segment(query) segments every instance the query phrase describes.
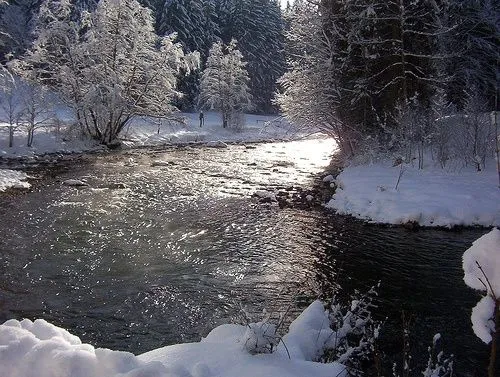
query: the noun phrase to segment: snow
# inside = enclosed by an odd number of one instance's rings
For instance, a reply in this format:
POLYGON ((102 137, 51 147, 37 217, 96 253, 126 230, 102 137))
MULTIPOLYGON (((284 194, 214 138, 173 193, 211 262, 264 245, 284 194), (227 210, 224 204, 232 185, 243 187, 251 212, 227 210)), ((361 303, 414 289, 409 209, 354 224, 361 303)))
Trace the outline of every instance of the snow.
POLYGON ((275 115, 271 116, 246 114, 244 125, 241 129, 222 128, 221 114, 217 112, 204 112, 204 127, 199 126, 198 113, 183 113, 184 124, 176 122, 163 122, 158 128, 158 123, 151 122, 146 119, 138 119, 124 132, 123 137, 127 146, 139 146, 201 142, 213 147, 225 147, 227 142, 253 142, 275 140, 291 140, 307 136, 305 130, 294 127, 281 117, 275 115))
POLYGON ((24 181, 29 177, 24 172, 16 171, 8 169, 0 169, 0 192, 4 191, 9 188, 29 188, 32 186, 27 182, 24 181))
POLYGON ((500 295, 500 230, 495 228, 475 241, 474 241, 471 247, 464 252, 463 259, 464 281, 470 287, 477 290, 485 291, 485 275, 489 281, 487 293, 492 294, 500 295), (478 263, 482 267, 479 269, 478 263), (489 284, 492 285, 490 290, 489 284))
POLYGON ((495 329, 495 325, 493 320, 495 304, 493 299, 489 296, 484 296, 477 304, 472 310, 471 319, 472 324, 472 328, 476 336, 481 339, 484 343, 488 344, 492 339, 492 334, 495 329))
POLYGON ((472 246, 464 252, 463 259, 464 281, 470 287, 474 289, 486 292, 486 296, 484 296, 472 310, 471 320, 474 333, 485 343, 489 343, 493 339, 491 335, 495 328, 492 319, 494 315, 495 302, 493 298, 499 299, 500 289, 500 230, 495 228, 475 241, 472 246))
POLYGON ((405 166, 397 191, 395 187, 401 169, 389 162, 379 162, 368 165, 347 166, 336 179, 338 189, 326 206, 340 214, 346 214, 377 223, 402 224, 409 222, 415 222, 423 226, 441 226, 448 227, 459 225, 500 226, 500 192, 498 186, 498 175, 492 164, 489 170, 478 172, 471 168, 453 172, 431 167, 421 170, 411 166, 405 166))
MULTIPOLYGON (((186 143, 204 143, 211 147, 222 148, 226 147, 228 142, 253 142, 275 140, 292 140, 304 137, 312 133, 308 131, 294 127, 281 117, 274 115, 254 115, 246 114, 244 126, 240 129, 222 128, 222 122, 219 112, 206 112, 204 127, 199 127, 198 113, 179 113, 184 122, 166 121, 159 122, 148 118, 139 118, 130 123, 121 135, 122 142, 125 147, 137 147, 186 143)), ((36 129, 32 147, 26 147, 26 131, 20 128, 15 131, 14 147, 8 148, 8 125, 0 122, 0 157, 16 157, 40 155, 59 152, 67 153, 87 151, 104 148, 88 140, 82 140, 74 135, 75 131, 62 126, 58 128, 52 127, 36 129)), ((58 109, 58 117, 68 124, 72 122, 71 118, 64 109, 58 109)))
MULTIPOLYGON (((157 349, 138 356, 125 352, 96 348, 88 344, 82 344, 79 338, 60 328, 40 319, 34 321, 26 320, 21 321, 9 320, 0 326, 0 377, 175 377, 269 377, 315 377, 348 376, 344 366, 337 363, 322 364, 314 361, 332 332, 329 326, 328 318, 321 302, 315 301, 290 325, 290 331, 284 338, 274 353, 251 354, 248 350, 248 339, 253 329, 263 329, 262 324, 236 325, 222 325, 211 331, 206 338, 197 343, 178 344, 157 349)), ((274 328, 266 327, 266 332, 259 331, 257 336, 265 337, 274 333, 274 328)))

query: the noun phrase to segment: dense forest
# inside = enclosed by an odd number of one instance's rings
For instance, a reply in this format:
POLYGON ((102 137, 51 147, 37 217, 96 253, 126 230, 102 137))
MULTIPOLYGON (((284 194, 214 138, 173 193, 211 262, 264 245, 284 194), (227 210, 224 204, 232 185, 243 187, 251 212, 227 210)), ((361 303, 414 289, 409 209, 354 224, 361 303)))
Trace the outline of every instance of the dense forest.
MULTIPOLYGON (((238 47, 247 63, 253 100, 253 111, 260 113, 268 113, 278 111, 272 102, 276 87, 276 81, 285 71, 284 48, 284 21, 279 2, 275 0, 178 0, 157 1, 142 0, 142 5, 151 9, 156 33, 161 36, 176 33, 177 41, 181 43, 186 53, 198 51, 201 57, 201 69, 179 79, 179 89, 185 95, 175 103, 181 110, 190 111, 197 109, 198 105, 197 101, 201 72, 207 60, 209 51, 213 44, 218 41, 229 44, 233 38, 238 41, 238 47)), ((42 1, 36 0, 18 0, 3 5, 0 27, 2 32, 1 37, 0 53, 4 63, 13 58, 20 58, 31 45, 36 37, 37 21, 38 14, 42 1)), ((74 8, 72 17, 76 20, 82 16, 83 12, 95 10, 98 2, 91 0, 78 0, 73 2, 74 8)))
MULTIPOLYGON (((187 58, 197 53, 198 61, 172 65, 169 72, 177 74, 175 91, 156 99, 184 111, 194 111, 214 102, 202 94, 201 82, 213 45, 222 42, 221 53, 227 55, 231 49, 241 52, 241 62, 227 69, 243 69, 241 85, 229 91, 225 98, 233 97, 234 90, 242 92, 240 109, 257 113, 282 113, 295 124, 318 127, 335 137, 343 152, 350 156, 359 151, 386 149, 406 150, 409 157, 415 151, 432 146, 441 164, 468 147, 471 161, 479 166, 492 147, 493 131, 481 124, 484 120, 471 121, 472 115, 483 114, 498 108, 500 0, 331 0, 313 1, 297 0, 283 9, 277 0, 142 0, 141 6, 133 0, 113 1, 71 0, 17 0, 2 4, 0 24, 1 32, 0 55, 5 66, 17 68, 16 73, 54 89, 55 70, 40 72, 40 67, 58 60, 59 67, 68 65, 58 57, 67 55, 74 45, 84 42, 94 51, 103 48, 103 40, 130 33, 137 36, 147 29, 160 38, 168 37, 177 46, 170 51, 179 54, 178 45, 187 58), (131 14, 105 32, 93 32, 99 25, 97 14, 120 6, 131 14), (48 49, 47 29, 55 30, 51 17, 67 25, 69 36, 59 35, 48 49), (458 114, 463 114, 459 127, 445 120, 458 114), (460 141, 450 139, 457 133, 465 135, 460 141), (91 45, 87 43, 91 37, 103 39, 91 45), (147 15, 137 16, 141 9, 147 10, 147 15), (44 48, 45 63, 39 60, 44 48)), ((142 106, 130 115, 159 115, 158 106, 142 106)), ((127 115, 107 137, 110 141, 128 120, 127 115)), ((151 49, 159 48, 161 42, 148 33, 151 49)), ((106 141, 98 129, 92 135, 106 141)), ((223 66, 210 67, 215 72, 223 66)), ((140 59, 142 52, 136 51, 136 57, 140 59)), ((171 80, 162 84, 173 86, 171 80)))

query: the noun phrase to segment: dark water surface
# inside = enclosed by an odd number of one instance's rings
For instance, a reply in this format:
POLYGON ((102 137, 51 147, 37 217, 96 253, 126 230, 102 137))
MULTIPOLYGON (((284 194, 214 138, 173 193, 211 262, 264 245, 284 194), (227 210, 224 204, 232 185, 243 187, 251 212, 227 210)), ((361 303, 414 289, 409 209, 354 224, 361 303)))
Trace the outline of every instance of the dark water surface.
POLYGON ((403 229, 367 225, 325 212, 321 208, 303 209, 261 204, 250 195, 260 189, 279 190, 312 186, 314 174, 320 173, 329 163, 333 146, 330 140, 255 145, 251 148, 236 144, 225 149, 182 148, 165 151, 133 151, 110 156, 96 156, 50 181, 43 188, 12 199, 0 199, 0 322, 12 318, 43 318, 72 332, 83 340, 96 346, 140 353, 169 344, 198 340, 216 325, 237 320, 244 305, 255 315, 264 309, 276 313, 291 305, 293 313, 298 313, 315 295, 328 296, 342 287, 342 291, 364 290, 381 280, 379 317, 389 317, 384 335, 386 351, 398 359, 402 335, 400 320, 402 311, 413 318, 414 348, 422 355, 435 333, 441 332, 446 352, 455 354, 457 367, 465 375, 484 375, 487 349, 472 333, 468 315, 479 297, 462 282, 461 257, 465 249, 487 230, 466 230, 458 232, 435 230, 410 231, 403 229), (91 188, 78 189, 61 185, 61 180, 68 178, 86 179, 91 188), (124 183, 127 188, 117 188, 116 183, 124 183))

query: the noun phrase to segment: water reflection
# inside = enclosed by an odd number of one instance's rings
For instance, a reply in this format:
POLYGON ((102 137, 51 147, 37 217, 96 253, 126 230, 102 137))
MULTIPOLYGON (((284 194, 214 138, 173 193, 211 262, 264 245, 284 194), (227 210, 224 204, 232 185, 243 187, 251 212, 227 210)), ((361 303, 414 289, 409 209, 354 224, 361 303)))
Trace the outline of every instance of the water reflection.
MULTIPOLYGON (((382 279, 380 315, 398 319, 402 309, 418 314, 416 331, 425 335, 439 331, 461 342, 447 348, 464 357, 472 370, 481 362, 476 341, 471 333, 466 310, 474 305, 475 296, 461 282, 460 256, 471 241, 480 235, 481 231, 457 233, 434 231, 409 232, 402 229, 378 228, 327 215, 319 209, 308 211, 259 204, 249 196, 258 189, 281 190, 290 186, 310 185, 313 173, 321 172, 329 162, 335 145, 329 140, 255 145, 252 149, 236 145, 226 149, 186 148, 167 151, 133 151, 114 156, 95 157, 91 165, 78 167, 59 178, 86 179, 92 188, 79 190, 52 182, 41 192, 33 192, 0 208, 0 321, 10 318, 43 318, 69 329, 86 341, 102 347, 142 352, 167 344, 197 340, 215 325, 234 320, 245 305, 256 315, 264 308, 275 314, 292 304, 292 317, 316 294, 329 298, 341 286, 347 291, 366 288, 382 279)), ((397 333, 397 325, 387 331, 397 333)))

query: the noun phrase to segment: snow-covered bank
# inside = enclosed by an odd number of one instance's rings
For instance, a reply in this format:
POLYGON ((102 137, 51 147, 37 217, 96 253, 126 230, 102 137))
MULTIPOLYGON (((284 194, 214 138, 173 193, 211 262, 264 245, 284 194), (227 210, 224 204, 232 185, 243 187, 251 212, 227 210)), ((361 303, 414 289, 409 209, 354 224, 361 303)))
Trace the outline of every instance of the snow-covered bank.
POLYGON ((28 177, 26 173, 7 169, 0 169, 0 192, 4 191, 9 188, 29 188, 31 187, 29 183, 25 181, 28 177))
POLYGON ((346 167, 336 180, 338 187, 333 197, 326 206, 342 214, 347 214, 362 219, 378 223, 400 224, 415 222, 423 226, 439 226, 450 227, 455 225, 474 226, 500 226, 500 191, 498 187, 498 176, 496 170, 492 168, 481 172, 463 169, 458 172, 447 172, 439 168, 419 170, 410 166, 405 166, 397 191, 395 188, 400 171, 400 166, 394 166, 389 162, 368 165, 352 166, 346 167))
MULTIPOLYGON (((0 377, 164 377, 256 377, 326 377, 347 375, 345 367, 337 363, 324 364, 312 361, 319 355, 328 339, 335 333, 329 328, 328 318, 321 302, 315 301, 290 325, 290 330, 273 354, 250 354, 248 344, 253 340, 248 331, 249 327, 238 325, 223 325, 216 328, 204 339, 198 343, 191 343, 168 346, 137 356, 130 353, 96 348, 88 344, 82 344, 79 338, 62 329, 50 324, 43 320, 29 321, 10 320, 0 326, 0 377)), ((266 340, 261 337, 259 341, 266 340)))
MULTIPOLYGON (((214 142, 253 142, 275 140, 292 140, 308 136, 312 131, 297 128, 292 125, 282 118, 275 115, 245 115, 244 125, 239 130, 222 128, 222 123, 219 112, 207 112, 204 117, 204 124, 200 128, 199 113, 181 113, 182 122, 162 121, 151 119, 136 119, 122 132, 121 137, 124 146, 128 147, 151 146, 197 142, 201 143, 214 142)), ((0 122, 0 157, 8 157, 12 158, 26 156, 41 155, 46 153, 67 152, 81 152, 103 148, 89 140, 83 140, 76 137, 77 132, 70 130, 63 126, 56 128, 41 128, 36 130, 32 147, 26 147, 26 131, 19 128, 14 132, 14 147, 8 147, 8 125, 0 122)), ((71 119, 67 115, 63 117, 66 123, 71 123, 71 119)))

